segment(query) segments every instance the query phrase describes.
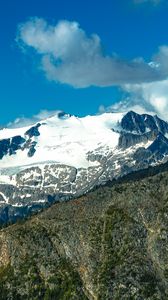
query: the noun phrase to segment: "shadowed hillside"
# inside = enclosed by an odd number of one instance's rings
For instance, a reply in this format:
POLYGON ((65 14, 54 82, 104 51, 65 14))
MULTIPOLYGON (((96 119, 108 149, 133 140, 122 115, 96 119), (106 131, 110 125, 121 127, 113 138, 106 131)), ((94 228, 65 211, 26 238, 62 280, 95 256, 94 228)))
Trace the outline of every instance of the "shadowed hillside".
POLYGON ((64 300, 75 299, 80 300, 84 299, 111 300, 139 299, 148 300, 168 299, 168 253, 167 249, 168 235, 168 171, 139 180, 121 183, 110 187, 101 187, 85 196, 69 202, 57 204, 40 214, 21 224, 16 224, 0 231, 0 287, 1 299, 57 299, 64 300))

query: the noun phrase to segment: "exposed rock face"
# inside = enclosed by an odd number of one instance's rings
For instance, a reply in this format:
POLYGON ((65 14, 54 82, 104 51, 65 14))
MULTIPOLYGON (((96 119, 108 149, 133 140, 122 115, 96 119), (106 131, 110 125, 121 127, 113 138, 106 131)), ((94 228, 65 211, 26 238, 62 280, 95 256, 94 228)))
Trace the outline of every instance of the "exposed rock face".
POLYGON ((150 131, 154 131, 156 130, 164 134, 168 133, 168 123, 162 120, 157 116, 152 116, 147 114, 143 114, 141 115, 136 113, 132 111, 130 111, 122 118, 121 123, 121 127, 126 131, 132 132, 136 132, 138 134, 144 134, 147 130, 150 131))
POLYGON ((78 199, 57 204, 22 224, 16 224, 0 231, 0 283, 1 299, 76 299, 123 300, 128 299, 159 300, 168 299, 168 268, 167 264, 168 258, 167 244, 168 240, 168 171, 136 181, 136 174, 133 181, 117 184, 111 187, 102 187, 89 194, 78 199))
POLYGON ((16 154, 16 151, 20 149, 21 149, 22 144, 26 141, 25 140, 23 137, 19 136, 16 136, 10 139, 6 139, 0 140, 0 159, 2 159, 6 154, 11 155, 16 154))
POLYGON ((147 142, 155 140, 158 134, 158 131, 154 131, 156 130, 141 134, 137 134, 128 132, 121 132, 119 139, 118 147, 124 149, 126 149, 130 147, 135 146, 137 144, 144 143, 146 144, 147 142))
POLYGON ((28 135, 30 139, 31 138, 35 136, 39 136, 40 134, 39 130, 38 129, 41 125, 39 122, 37 125, 32 127, 26 131, 25 135, 28 135))
POLYGON ((157 154, 164 155, 168 153, 168 139, 161 133, 159 133, 154 141, 148 148, 152 153, 157 154))

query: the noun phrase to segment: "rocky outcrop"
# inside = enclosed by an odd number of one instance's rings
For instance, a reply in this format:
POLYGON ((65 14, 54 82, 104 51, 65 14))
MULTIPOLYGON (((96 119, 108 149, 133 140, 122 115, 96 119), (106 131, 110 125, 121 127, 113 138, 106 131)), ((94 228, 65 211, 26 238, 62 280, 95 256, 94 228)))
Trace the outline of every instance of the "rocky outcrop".
POLYGON ((25 141, 25 139, 23 137, 19 136, 14 136, 16 137, 0 140, 0 159, 1 159, 6 155, 11 155, 16 154, 16 151, 23 148, 22 147, 22 146, 25 141))
POLYGON ((152 116, 147 114, 143 114, 141 115, 132 111, 130 111, 122 118, 121 123, 121 128, 126 131, 131 132, 133 132, 139 134, 143 134, 147 132, 148 131, 158 131, 164 134, 168 133, 168 123, 163 120, 162 120, 157 116, 152 116))
POLYGON ((132 147, 138 144, 143 143, 144 145, 151 141, 155 140, 158 135, 158 131, 156 130, 157 131, 153 130, 155 131, 150 131, 146 133, 140 134, 136 134, 128 132, 124 132, 124 131, 120 133, 119 141, 118 146, 118 148, 126 149, 130 147, 132 147))
POLYGON ((148 148, 148 150, 150 150, 153 154, 158 155, 161 157, 168 154, 168 140, 163 134, 159 133, 157 136, 157 137, 154 141, 148 148))
POLYGON ((40 123, 36 123, 38 124, 35 126, 33 126, 25 132, 25 135, 29 136, 29 138, 35 137, 40 135, 40 133, 38 129, 41 125, 40 123))

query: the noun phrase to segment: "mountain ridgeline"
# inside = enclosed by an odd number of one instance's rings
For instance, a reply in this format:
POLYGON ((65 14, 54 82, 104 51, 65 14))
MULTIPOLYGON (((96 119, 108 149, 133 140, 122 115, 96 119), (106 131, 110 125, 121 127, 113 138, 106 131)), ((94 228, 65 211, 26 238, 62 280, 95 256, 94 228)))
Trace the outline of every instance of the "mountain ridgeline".
POLYGON ((168 123, 158 117, 145 114, 140 115, 132 111, 125 113, 107 113, 95 116, 88 116, 80 118, 60 112, 40 122, 25 127, 15 128, 5 128, 0 131, 0 224, 14 222, 18 219, 23 218, 43 208, 47 207, 56 202, 64 201, 81 196, 98 186, 103 185, 107 182, 116 180, 134 172, 147 169, 151 166, 163 164, 168 160, 168 123))

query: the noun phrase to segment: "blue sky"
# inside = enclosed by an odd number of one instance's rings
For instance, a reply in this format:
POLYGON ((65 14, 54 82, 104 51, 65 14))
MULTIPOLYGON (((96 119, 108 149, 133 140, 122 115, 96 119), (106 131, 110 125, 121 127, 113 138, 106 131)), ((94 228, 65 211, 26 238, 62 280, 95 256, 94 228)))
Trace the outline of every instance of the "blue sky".
MULTIPOLYGON (((153 83, 166 80, 167 70, 162 67, 159 73, 148 67, 147 62, 153 61, 153 57, 156 53, 156 62, 164 66, 164 60, 166 60, 167 51, 160 51, 159 47, 163 45, 168 46, 168 6, 164 0, 157 2, 150 0, 97 0, 64 0, 60 1, 54 0, 5 0, 0 3, 0 24, 1 36, 0 59, 0 96, 1 102, 0 123, 4 124, 21 116, 30 117, 36 114, 41 110, 55 110, 60 109, 73 114, 82 115, 97 113, 100 106, 109 107, 116 101, 125 100, 129 92, 133 98, 142 97, 144 102, 148 94, 153 95, 153 83), (78 79, 76 73, 72 71, 72 76, 68 74, 68 79, 63 77, 71 70, 66 67, 67 61, 64 61, 64 68, 59 75, 48 74, 49 65, 42 71, 41 62, 42 58, 46 57, 46 52, 37 47, 37 34, 31 41, 25 38, 26 24, 32 22, 31 26, 37 26, 34 19, 46 21, 45 37, 50 33, 50 27, 55 28, 60 20, 65 20, 69 22, 67 26, 71 29, 72 22, 78 23, 76 30, 80 45, 81 39, 87 40, 87 47, 86 51, 90 51, 90 45, 95 43, 90 35, 95 34, 100 37, 101 50, 100 59, 96 63, 96 71, 102 75, 97 78, 95 71, 91 74, 94 66, 87 70, 89 78, 85 77, 81 84, 78 79), (132 60, 141 57, 145 61, 134 66, 135 70, 135 76, 132 73, 130 82, 126 81, 127 69, 123 68, 123 63, 132 64, 132 60), (117 63, 116 67, 103 74, 102 70, 106 70, 107 55, 110 59, 108 63, 117 63), (105 66, 99 68, 99 64, 103 65, 105 61, 105 66), (123 84, 132 84, 123 88, 123 84), (140 87, 143 92, 139 95, 140 87), (17 28, 21 25, 19 33, 17 28), (137 83, 139 88, 134 88, 137 83), (117 78, 113 75, 117 72, 117 78), (17 42, 15 36, 19 37, 17 42), (135 77, 135 82, 132 81, 135 77)), ((68 54, 68 61, 75 58, 75 53, 83 55, 83 49, 78 51, 78 41, 71 44, 66 45, 68 54)), ((165 98, 167 80, 164 85, 164 95, 162 95, 163 87, 158 85, 157 91, 156 107, 159 107, 157 99, 167 106, 165 98)), ((58 59, 54 49, 49 55, 53 65, 62 63, 62 55, 58 59)), ((82 75, 83 67, 80 61, 79 71, 82 75)), ((91 58, 85 53, 89 63, 91 58)), ((152 100, 147 104, 153 105, 152 100)), ((59 44, 56 49, 63 45, 59 44)))

